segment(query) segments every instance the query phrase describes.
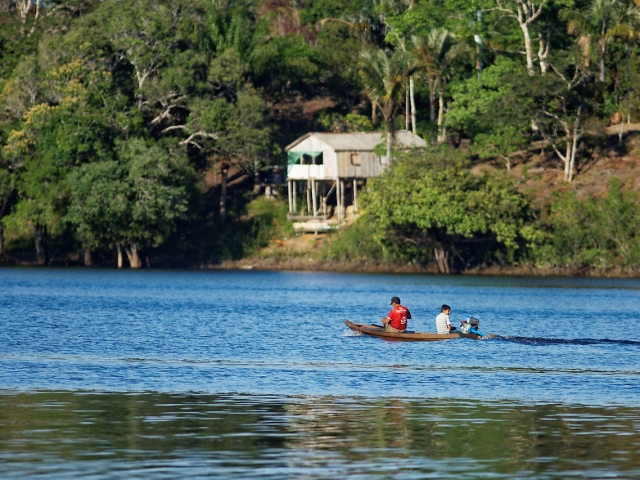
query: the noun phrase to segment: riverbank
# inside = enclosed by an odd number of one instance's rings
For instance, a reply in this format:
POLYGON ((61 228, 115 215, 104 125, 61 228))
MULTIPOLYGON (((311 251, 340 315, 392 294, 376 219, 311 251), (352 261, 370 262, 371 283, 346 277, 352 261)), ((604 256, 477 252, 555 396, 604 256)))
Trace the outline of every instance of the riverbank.
MULTIPOLYGON (((305 257, 298 257, 285 259, 252 257, 234 261, 225 261, 219 264, 206 266, 210 269, 230 270, 289 271, 360 273, 446 275, 440 273, 435 265, 407 264, 388 261, 344 261, 305 257)), ((602 278, 640 278, 640 269, 636 268, 626 269, 622 268, 600 269, 595 268, 543 267, 530 264, 513 266, 496 266, 480 267, 451 273, 450 275, 511 276, 550 277, 579 277, 602 278)))

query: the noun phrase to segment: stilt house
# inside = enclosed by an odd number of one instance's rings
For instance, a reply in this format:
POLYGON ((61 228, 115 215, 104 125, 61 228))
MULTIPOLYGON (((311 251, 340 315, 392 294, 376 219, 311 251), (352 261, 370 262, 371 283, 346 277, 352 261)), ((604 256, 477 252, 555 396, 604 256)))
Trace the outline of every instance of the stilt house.
MULTIPOLYGON (((357 214, 358 206, 357 201, 358 189, 362 187, 368 178, 379 176, 388 165, 387 158, 374 154, 374 147, 386 141, 384 133, 376 132, 344 133, 315 133, 311 132, 301 137, 286 147, 288 156, 287 177, 289 205, 289 219, 294 221, 294 227, 298 230, 315 232, 327 230, 341 226, 347 215, 357 214)), ((395 148, 410 148, 423 147, 427 145, 423 139, 407 131, 397 131, 395 137, 395 148)))

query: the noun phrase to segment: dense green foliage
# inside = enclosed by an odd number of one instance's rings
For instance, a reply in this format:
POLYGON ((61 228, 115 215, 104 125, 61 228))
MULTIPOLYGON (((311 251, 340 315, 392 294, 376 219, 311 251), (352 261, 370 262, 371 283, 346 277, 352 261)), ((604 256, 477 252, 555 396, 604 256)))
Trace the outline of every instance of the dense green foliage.
MULTIPOLYGON (((473 176, 463 163, 444 152, 433 154, 429 153, 421 157, 413 155, 394 164, 388 174, 371 181, 371 191, 363 198, 364 216, 379 228, 381 239, 400 256, 409 260, 425 262, 435 251, 435 256, 453 254, 463 263, 463 267, 484 262, 489 263, 501 255, 512 262, 527 239, 537 236, 531 225, 533 216, 526 200, 505 177, 494 175, 473 176)), ((443 262, 443 272, 448 270, 443 262)))
POLYGON ((141 266, 150 253, 163 264, 202 265, 247 255, 268 244, 271 237, 292 235, 281 203, 257 199, 266 167, 284 163, 283 147, 306 131, 386 131, 386 162, 394 158, 388 173, 368 184, 361 221, 339 234, 321 254, 329 258, 435 263, 442 273, 484 265, 527 263, 564 267, 637 267, 640 261, 634 227, 638 224, 638 197, 616 184, 601 198, 582 200, 574 194, 558 195, 537 210, 506 175, 471 173, 472 159, 500 158, 510 168, 513 155, 539 143, 548 148, 569 183, 575 179, 588 147, 602 141, 605 125, 635 120, 640 106, 640 64, 637 57, 640 32, 640 0, 501 0, 451 1, 219 0, 21 0, 0 5, 0 255, 29 260, 34 240, 39 264, 49 263, 50 257, 91 259, 91 254, 112 263, 125 252, 132 266, 141 266), (431 142, 428 152, 392 152, 395 129, 407 127, 431 142))
POLYGON ((613 266, 622 267, 636 266, 640 264, 640 199, 636 192, 622 193, 618 182, 614 180, 605 197, 580 201, 576 198, 575 193, 562 195, 553 202, 548 218, 553 232, 550 243, 539 247, 536 252, 538 260, 553 265, 609 268, 613 266))

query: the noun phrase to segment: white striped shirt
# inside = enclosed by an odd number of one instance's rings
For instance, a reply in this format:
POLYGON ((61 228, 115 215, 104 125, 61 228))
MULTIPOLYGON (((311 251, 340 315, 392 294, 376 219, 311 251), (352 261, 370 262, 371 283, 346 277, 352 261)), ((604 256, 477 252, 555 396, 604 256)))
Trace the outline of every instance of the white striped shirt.
POLYGON ((440 313, 436 318, 436 323, 437 333, 440 334, 448 334, 449 332, 450 320, 449 315, 442 313, 440 313))

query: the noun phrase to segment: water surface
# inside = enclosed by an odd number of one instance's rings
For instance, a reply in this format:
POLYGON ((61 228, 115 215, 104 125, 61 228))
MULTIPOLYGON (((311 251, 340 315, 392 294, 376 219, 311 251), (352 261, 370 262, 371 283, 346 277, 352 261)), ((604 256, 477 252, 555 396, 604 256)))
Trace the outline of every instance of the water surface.
POLYGON ((273 272, 220 272, 0 269, 0 476, 24 475, 113 477, 250 476, 333 478, 344 476, 418 478, 456 476, 550 477, 587 476, 637 477, 640 457, 640 339, 634 331, 639 322, 640 280, 462 277, 273 272), (481 318, 481 330, 501 335, 496 339, 476 341, 464 339, 431 343, 399 343, 355 335, 342 324, 344 319, 368 323, 377 321, 389 311, 389 298, 397 294, 413 314, 412 329, 433 332, 441 303, 451 304, 453 321, 470 314, 481 318))

